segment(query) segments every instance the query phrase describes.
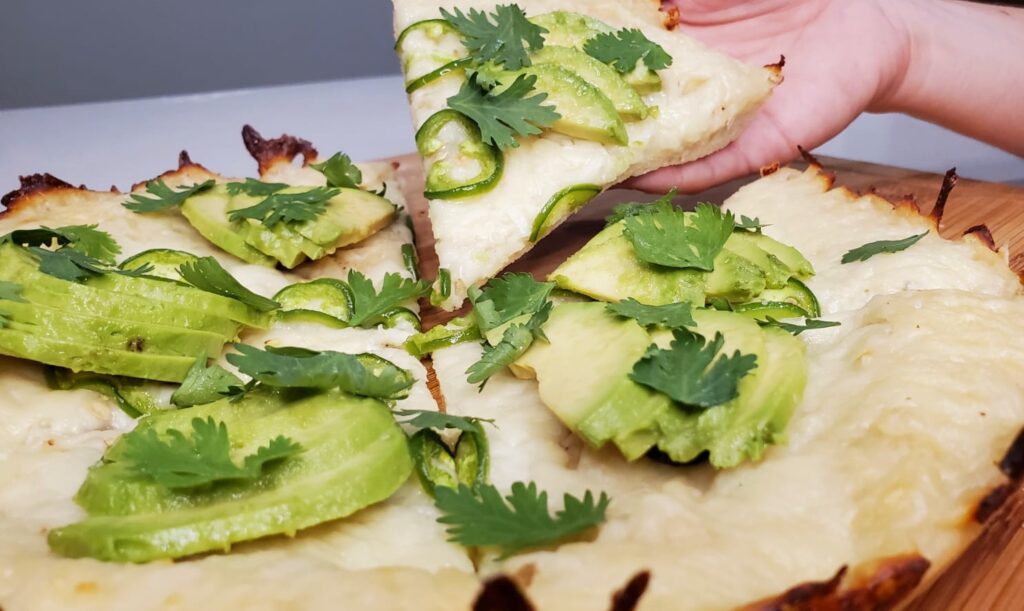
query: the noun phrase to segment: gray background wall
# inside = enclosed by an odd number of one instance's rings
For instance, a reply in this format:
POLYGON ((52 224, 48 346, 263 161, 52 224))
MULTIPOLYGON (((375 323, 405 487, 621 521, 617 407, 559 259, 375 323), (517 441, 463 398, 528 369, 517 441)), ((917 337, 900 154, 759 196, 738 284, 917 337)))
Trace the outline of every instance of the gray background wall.
POLYGON ((176 94, 397 73, 400 69, 391 47, 391 1, 383 0, 0 0, 0 109, 176 94))

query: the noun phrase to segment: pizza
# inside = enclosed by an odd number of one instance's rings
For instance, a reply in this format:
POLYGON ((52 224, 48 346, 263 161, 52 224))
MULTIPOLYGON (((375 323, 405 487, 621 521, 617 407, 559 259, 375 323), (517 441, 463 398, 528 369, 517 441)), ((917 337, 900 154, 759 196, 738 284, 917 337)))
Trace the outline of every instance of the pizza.
POLYGON ((649 0, 587 2, 530 0, 506 6, 484 1, 427 2, 395 0, 396 48, 405 70, 417 142, 427 173, 425 192, 441 271, 434 300, 450 311, 461 305, 470 287, 479 286, 525 252, 601 191, 630 177, 708 155, 732 141, 781 79, 781 64, 762 68, 745 65, 674 31, 673 14, 659 12, 660 2, 649 0))

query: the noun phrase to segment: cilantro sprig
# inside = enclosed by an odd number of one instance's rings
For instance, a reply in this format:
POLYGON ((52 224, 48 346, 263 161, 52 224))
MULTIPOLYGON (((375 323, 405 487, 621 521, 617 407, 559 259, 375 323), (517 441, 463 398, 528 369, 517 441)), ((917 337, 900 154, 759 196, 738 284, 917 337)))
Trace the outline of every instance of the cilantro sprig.
POLYGON ((207 366, 205 357, 200 357, 190 369, 180 387, 174 391, 170 399, 173 405, 183 408, 210 403, 236 394, 245 385, 238 377, 216 364, 207 366))
POLYGON ((374 286, 371 280, 355 269, 349 271, 347 282, 352 298, 352 307, 348 321, 349 325, 371 328, 381 324, 388 313, 405 302, 423 297, 430 292, 430 283, 422 280, 416 281, 403 277, 396 273, 389 273, 384 276, 379 292, 374 286))
POLYGON ((608 305, 607 310, 616 315, 636 320, 638 324, 645 327, 656 326, 663 326, 668 328, 695 327, 695 322, 692 316, 692 305, 688 302, 652 306, 641 303, 631 298, 627 299, 608 305))
POLYGON ((475 76, 466 81, 458 93, 447 100, 449 107, 470 118, 479 126, 482 140, 503 150, 520 146, 515 136, 531 136, 541 133, 542 129, 550 126, 562 117, 554 107, 542 104, 547 98, 546 92, 530 96, 537 79, 535 75, 519 75, 509 87, 502 91, 488 91, 481 87, 475 76))
POLYGON ((238 221, 244 219, 253 219, 259 221, 268 228, 272 228, 281 223, 295 223, 311 221, 316 219, 326 211, 328 201, 340 193, 339 189, 323 187, 315 187, 304 191, 294 192, 287 192, 277 191, 266 196, 263 200, 252 206, 231 211, 228 217, 233 221, 238 221))
POLYGON ((902 239, 894 240, 885 240, 868 243, 853 249, 844 254, 841 260, 842 264, 861 261, 865 261, 876 255, 886 253, 896 253, 907 249, 915 244, 930 232, 925 230, 925 232, 902 239))
POLYGON ((551 302, 546 302, 529 319, 526 323, 517 323, 510 325, 505 329, 501 341, 493 346, 485 342, 483 354, 480 360, 471 365, 467 370, 467 381, 472 384, 479 384, 481 392, 487 381, 493 376, 519 359, 530 347, 535 339, 546 339, 543 333, 542 326, 546 323, 552 307, 551 302))
POLYGON ((280 308, 280 304, 273 300, 254 293, 244 286, 225 269, 221 265, 213 256, 206 256, 180 266, 178 271, 182 278, 188 283, 201 290, 237 300, 260 312, 270 312, 280 308))
POLYGON ((724 344, 724 337, 719 333, 708 343, 703 336, 684 329, 673 329, 673 342, 666 351, 653 344, 642 359, 635 364, 630 376, 635 382, 649 387, 668 396, 679 403, 694 408, 708 408, 728 402, 738 396, 738 384, 742 378, 757 367, 757 355, 744 355, 737 350, 731 355, 719 354, 724 344))
POLYGON ((775 318, 768 316, 762 326, 774 326, 782 329, 794 335, 799 335, 806 331, 841 326, 840 322, 806 318, 803 325, 776 320, 775 318))
POLYGON ((128 276, 142 276, 153 269, 148 265, 131 270, 121 270, 113 267, 115 258, 122 250, 109 233, 97 229, 97 225, 76 225, 56 228, 42 227, 34 229, 17 230, 0 237, 0 244, 9 243, 26 248, 39 262, 39 272, 67 281, 80 282, 93 276, 110 273, 116 273, 128 276))
POLYGON ((759 234, 762 233, 762 228, 769 226, 769 225, 762 223, 758 217, 748 217, 744 215, 741 215, 735 226, 736 229, 759 234))
POLYGON ((618 31, 598 34, 585 43, 584 50, 587 54, 613 67, 622 74, 633 72, 641 61, 650 69, 656 71, 665 69, 672 65, 673 59, 662 47, 649 39, 638 29, 630 29, 626 28, 618 31))
POLYGON ((140 193, 133 193, 122 206, 135 213, 147 213, 159 211, 179 206, 191 196, 211 188, 215 185, 215 180, 211 179, 176 189, 169 186, 161 179, 148 181, 145 185, 146 192, 153 197, 145 197, 140 193))
POLYGON ((477 432, 480 422, 494 425, 495 421, 490 419, 462 416, 435 411, 412 409, 401 409, 393 412, 401 424, 407 424, 418 429, 435 429, 439 430, 452 429, 467 432, 477 432))
POLYGON ((264 350, 245 344, 234 344, 238 354, 227 354, 227 361, 244 374, 263 385, 280 388, 303 388, 325 390, 337 388, 352 394, 389 400, 404 398, 415 381, 409 372, 380 357, 370 354, 355 355, 331 351, 321 352, 292 347, 268 347, 264 350))
POLYGON ((327 182, 328 187, 339 188, 348 188, 359 189, 362 181, 362 173, 347 154, 337 152, 324 162, 311 164, 311 167, 323 174, 327 182))
POLYGON ((517 4, 497 5, 493 14, 471 8, 466 14, 456 7, 452 13, 442 8, 441 14, 445 21, 461 34, 465 45, 476 63, 493 62, 510 70, 517 70, 531 65, 529 53, 539 51, 543 46, 546 29, 531 22, 527 19, 524 11, 517 4))
POLYGON ((643 261, 667 267, 713 271, 715 258, 721 251, 735 228, 735 220, 731 212, 724 212, 713 204, 699 203, 693 213, 685 213, 662 199, 623 219, 625 224, 624 233, 631 242, 638 257, 643 261))
POLYGON ((582 500, 569 494, 564 495, 564 509, 552 515, 549 509, 547 492, 539 492, 536 483, 517 482, 512 484, 510 493, 504 498, 493 485, 479 484, 475 491, 464 485, 454 488, 439 486, 435 489, 436 505, 443 514, 437 521, 446 525, 449 540, 467 547, 487 547, 497 549, 504 558, 528 549, 557 543, 596 527, 605 521, 610 499, 603 491, 597 499, 587 490, 582 500))
POLYGON ((197 417, 192 420, 190 437, 178 429, 170 429, 162 436, 150 427, 125 434, 123 459, 132 470, 141 475, 150 477, 158 484, 174 489, 193 488, 226 481, 259 479, 267 464, 294 456, 303 450, 301 445, 284 436, 280 435, 244 458, 241 465, 235 464, 230 455, 231 444, 226 424, 210 417, 205 420, 197 417))
POLYGON ((257 197, 265 197, 289 187, 289 185, 282 183, 269 183, 251 178, 246 178, 244 182, 232 182, 225 185, 228 194, 234 196, 241 194, 257 197))

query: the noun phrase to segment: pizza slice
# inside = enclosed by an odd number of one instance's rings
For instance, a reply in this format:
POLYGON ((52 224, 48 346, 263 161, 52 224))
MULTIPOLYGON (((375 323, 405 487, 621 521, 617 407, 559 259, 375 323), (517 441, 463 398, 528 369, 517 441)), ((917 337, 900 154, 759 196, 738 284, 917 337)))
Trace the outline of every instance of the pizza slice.
MULTIPOLYGON (((782 168, 742 188, 723 205, 734 222, 716 260, 733 280, 730 303, 708 293, 727 284, 706 277, 697 302, 694 278, 669 267, 645 266, 641 222, 624 239, 617 223, 668 214, 661 204, 619 207, 605 230, 553 274, 544 293, 535 281, 515 276, 494 279, 460 329, 486 329, 497 313, 544 312, 543 335, 480 388, 466 373, 500 352, 505 332, 486 333, 490 347, 455 337, 435 345, 433 362, 449 413, 496 422, 488 428, 494 489, 512 497, 518 482, 532 482, 547 493, 553 509, 576 513, 584 495, 610 499, 596 535, 549 539, 543 548, 510 547, 510 524, 471 532, 492 551, 480 563, 489 588, 541 609, 604 609, 610 599, 649 609, 754 608, 886 608, 897 606, 951 563, 977 534, 1021 472, 1015 467, 1024 415, 1018 363, 1024 356, 1020 346, 1004 341, 1008 330, 1020 330, 1024 303, 1020 281, 982 226, 958 240, 938 236, 938 217, 923 217, 914 206, 834 188, 819 167, 804 171, 782 168), (679 380, 723 382, 722 361, 757 354, 756 366, 741 376, 735 400, 709 407, 680 394, 679 380), (663 359, 661 354, 717 332, 725 339, 714 364, 697 377, 688 363, 663 359), (765 281, 796 253, 805 261, 792 267, 802 290, 768 288, 765 281), (638 435, 632 425, 654 403, 675 411, 638 435), (644 363, 659 358, 668 386, 654 384, 644 363), (736 272, 738 257, 750 265, 746 281, 736 272), (764 248, 760 254, 740 245, 751 237, 764 248), (760 276, 759 292, 751 295, 749 276, 760 276), (582 293, 554 293, 555 282, 582 293), (820 232, 821 226, 845 228, 842 234, 820 232)), ((453 536, 468 537, 466 525, 453 536)))
POLYGON ((479 286, 527 250, 600 192, 632 176, 706 156, 732 141, 781 79, 781 64, 762 68, 745 65, 672 30, 673 15, 660 12, 656 0, 590 2, 526 0, 506 6, 483 0, 432 2, 395 0, 396 47, 405 71, 418 148, 424 162, 429 210, 440 267, 435 300, 448 310, 459 307, 471 286, 479 286))

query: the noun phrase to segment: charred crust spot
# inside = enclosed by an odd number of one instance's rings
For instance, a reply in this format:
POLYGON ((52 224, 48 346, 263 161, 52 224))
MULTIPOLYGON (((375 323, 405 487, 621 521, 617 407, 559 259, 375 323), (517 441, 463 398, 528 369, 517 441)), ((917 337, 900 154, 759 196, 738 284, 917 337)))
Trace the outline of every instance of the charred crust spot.
POLYGON ((1022 429, 1010 445, 999 464, 1000 471, 1008 478, 1008 482, 998 485, 982 498, 974 512, 974 518, 979 523, 985 523, 1003 504, 1011 495, 1024 475, 1024 429, 1022 429))
POLYGON ((1013 492, 1014 486, 1008 483, 1004 483, 997 486, 987 494, 982 499, 978 504, 974 514, 975 521, 982 524, 988 521, 1004 503, 1013 492))
POLYGON ((650 580, 650 571, 642 571, 631 578, 624 587, 613 594, 610 611, 633 611, 637 606, 640 599, 647 590, 650 580))
POLYGON ((1018 480, 1024 477, 1024 429, 1022 429, 1011 444, 999 465, 1002 472, 1008 477, 1014 480, 1018 480))
POLYGON ((663 25, 668 30, 674 30, 681 22, 680 12, 679 7, 672 3, 662 0, 660 9, 664 16, 663 19, 663 25))
POLYGON ((877 564, 866 578, 856 579, 853 584, 842 587, 847 574, 847 568, 843 567, 829 580, 802 584, 788 590, 779 596, 759 601, 748 606, 747 610, 770 611, 814 611, 839 609, 853 611, 863 611, 892 608, 914 590, 930 567, 930 562, 922 556, 913 555, 889 558, 877 564))
POLYGON ((260 171, 264 173, 275 161, 284 160, 290 163, 295 157, 301 154, 303 158, 303 164, 307 165, 317 158, 318 152, 309 141, 286 134, 274 139, 266 139, 249 124, 242 127, 242 137, 244 145, 253 158, 258 162, 260 171))
POLYGON ((53 190, 70 189, 74 189, 85 190, 84 185, 76 187, 48 173, 38 173, 19 177, 20 187, 0 197, 0 205, 9 208, 13 207, 17 201, 30 195, 53 190))
POLYGON ((768 165, 760 167, 760 176, 765 177, 775 173, 780 169, 780 162, 776 161, 768 165))
POLYGON ((195 165, 191 159, 189 154, 187 150, 183 150, 179 153, 178 162, 178 168, 179 170, 189 166, 195 165))
POLYGON ((954 167, 946 172, 934 206, 928 215, 935 220, 937 226, 940 225, 948 198, 951 192, 958 182, 959 178, 954 167))
POLYGON ((800 145, 798 145, 797 148, 799 152, 801 157, 804 161, 810 165, 820 168, 824 169, 823 164, 812 154, 807 150, 800 145))
POLYGON ((785 55, 780 55, 779 61, 773 64, 768 64, 763 67, 775 73, 777 76, 781 76, 784 67, 786 63, 785 55))
POLYGON ((504 575, 500 575, 485 582, 481 591, 473 603, 472 611, 535 611, 533 606, 513 579, 504 575))
POLYGON ((984 224, 979 224, 972 227, 965 231, 964 236, 971 235, 975 236, 992 251, 997 251, 993 235, 988 227, 984 224))

